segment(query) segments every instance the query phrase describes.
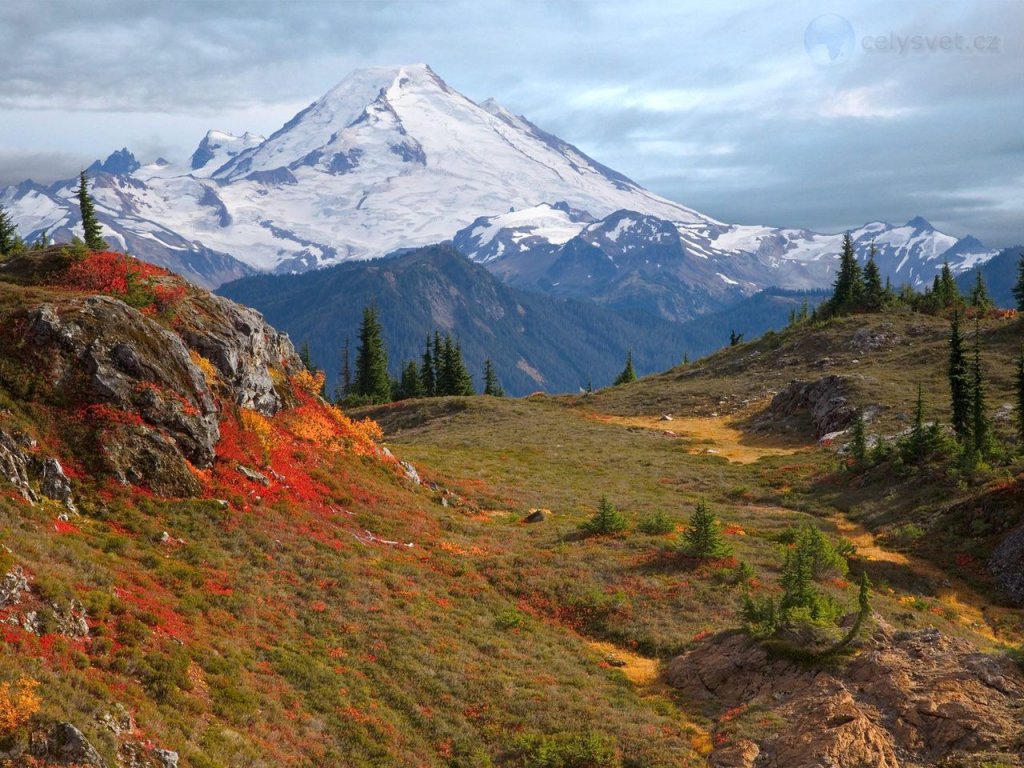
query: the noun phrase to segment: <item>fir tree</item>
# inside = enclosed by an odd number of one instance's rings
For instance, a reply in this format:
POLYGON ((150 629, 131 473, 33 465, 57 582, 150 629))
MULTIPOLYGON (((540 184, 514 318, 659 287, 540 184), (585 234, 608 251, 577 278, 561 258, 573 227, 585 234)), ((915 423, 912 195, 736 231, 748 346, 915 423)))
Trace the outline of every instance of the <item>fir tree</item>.
POLYGON ((982 273, 980 269, 976 269, 976 282, 971 292, 970 301, 970 305, 974 308, 983 313, 987 312, 993 308, 994 304, 988 294, 982 273))
POLYGON ((689 520, 689 527, 682 533, 686 551, 689 555, 699 558, 721 558, 730 554, 731 549, 723 537, 720 524, 702 498, 698 503, 689 520))
POLYGON ((80 180, 77 192, 84 235, 85 245, 92 250, 106 250, 107 246, 101 235, 101 226, 96 217, 93 201, 88 190, 88 182, 84 169, 80 174, 80 180))
POLYGON ((21 247, 21 241, 18 235, 17 228, 7 210, 2 206, 0 206, 0 257, 8 257, 21 247))
POLYGON ((1017 403, 1018 435, 1018 442, 1021 448, 1024 449, 1024 345, 1022 343, 1016 367, 1015 383, 1017 403))
POLYGON ((593 535, 608 535, 617 533, 626 529, 628 525, 626 517, 615 509, 604 495, 600 500, 597 512, 580 526, 584 532, 593 535))
POLYGON ((391 381, 387 369, 387 357, 382 334, 382 330, 375 307, 371 305, 363 309, 363 318, 360 328, 360 338, 356 356, 356 367, 352 393, 361 400, 371 403, 385 403, 391 401, 391 381))
POLYGON ((967 358, 965 339, 962 334, 959 312, 954 311, 951 327, 949 346, 949 364, 948 373, 951 396, 952 426, 957 439, 962 443, 969 437, 971 422, 971 376, 967 358))
POLYGON ((985 400, 986 388, 981 364, 980 345, 980 329, 976 325, 974 351, 974 357, 971 367, 971 444, 974 452, 979 459, 986 457, 991 448, 991 425, 988 418, 985 400))
POLYGON ((861 268, 857 261, 851 236, 848 232, 844 235, 839 269, 834 286, 833 295, 829 303, 829 308, 833 314, 839 314, 851 311, 856 308, 862 289, 861 268))
POLYGON ((633 366, 631 350, 627 352, 627 357, 625 366, 623 370, 614 381, 613 386, 629 383, 635 381, 637 377, 633 366))
POLYGON ((500 383, 496 375, 492 361, 489 357, 484 363, 484 389, 483 394, 488 396, 503 397, 504 393, 500 383))
POLYGON ((853 466, 857 469, 862 469, 867 465, 868 453, 865 430, 865 423, 862 411, 858 411, 853 423, 852 430, 850 448, 850 455, 853 460, 853 466))
POLYGON ((928 429, 924 419, 923 390, 919 384, 914 416, 914 422, 905 447, 906 459, 915 462, 923 461, 929 453, 929 438, 928 429))
POLYGON ((307 371, 311 373, 315 373, 316 369, 312 361, 310 349, 308 341, 304 341, 301 346, 299 354, 300 360, 307 371))
POLYGON ((1024 250, 1020 255, 1020 260, 1018 268, 1018 276, 1015 284, 1012 290, 1013 295, 1017 301, 1017 307, 1018 311, 1024 313, 1024 250))
POLYGON ((730 346, 737 346, 742 342, 743 338, 743 334, 741 333, 738 334, 735 329, 731 329, 730 338, 730 346))
POLYGON ((420 371, 415 361, 410 361, 402 368, 402 375, 393 397, 397 400, 420 398, 424 396, 422 386, 420 371))
POLYGON ((876 248, 873 241, 870 246, 867 264, 864 269, 863 298, 864 307, 872 311, 877 311, 883 308, 886 298, 886 290, 883 286, 880 271, 875 260, 876 248))
POLYGON ((474 394, 472 380, 464 363, 461 346, 454 342, 450 334, 445 334, 443 341, 439 341, 440 345, 440 355, 435 346, 435 364, 438 368, 437 377, 437 394, 444 396, 466 396, 474 394))
POLYGON ((935 281, 933 291, 939 303, 940 307, 945 308, 954 307, 963 303, 963 299, 951 271, 947 260, 943 265, 940 272, 935 281))
POLYGON ((432 350, 431 338, 428 336, 427 338, 420 368, 421 388, 425 397, 433 397, 437 395, 437 385, 435 373, 435 362, 432 350))
POLYGON ((339 376, 339 381, 335 393, 335 397, 336 401, 342 401, 349 395, 352 387, 352 377, 350 355, 350 340, 347 335, 342 348, 341 357, 341 364, 339 376))

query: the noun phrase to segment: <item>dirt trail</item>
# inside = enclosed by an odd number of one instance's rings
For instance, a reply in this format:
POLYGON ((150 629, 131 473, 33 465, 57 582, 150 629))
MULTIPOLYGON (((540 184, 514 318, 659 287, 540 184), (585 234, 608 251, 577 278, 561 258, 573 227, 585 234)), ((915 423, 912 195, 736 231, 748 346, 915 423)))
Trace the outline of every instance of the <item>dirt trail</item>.
POLYGON ((731 414, 726 417, 674 417, 669 421, 656 416, 628 417, 589 413, 588 417, 602 422, 629 427, 638 427, 654 430, 692 441, 689 453, 719 455, 732 462, 744 464, 754 462, 766 456, 791 455, 811 446, 780 442, 776 439, 749 435, 733 424, 743 414, 731 414))
MULTIPOLYGON (((619 670, 636 689, 640 699, 658 698, 672 701, 673 688, 667 684, 660 674, 660 660, 645 657, 608 642, 586 639, 586 644, 597 653, 604 662, 619 670)), ((704 729, 687 719, 684 712, 680 710, 683 727, 688 731, 691 746, 702 755, 707 756, 712 750, 711 735, 704 729)))

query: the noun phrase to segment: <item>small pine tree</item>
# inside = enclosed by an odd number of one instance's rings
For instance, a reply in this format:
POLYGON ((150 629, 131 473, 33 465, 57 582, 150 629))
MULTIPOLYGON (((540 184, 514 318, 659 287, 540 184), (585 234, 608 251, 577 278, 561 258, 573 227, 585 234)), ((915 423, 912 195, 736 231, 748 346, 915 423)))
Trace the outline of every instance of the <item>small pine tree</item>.
POLYGON ((483 394, 487 396, 504 397, 504 392, 498 379, 494 369, 493 363, 489 357, 484 361, 484 389, 483 394))
POLYGON ((905 458, 910 461, 916 463, 922 461, 928 456, 930 444, 928 429, 924 419, 923 390, 919 384, 914 416, 914 422, 904 450, 905 458))
POLYGON ((360 400, 371 403, 385 403, 391 401, 391 381, 387 368, 387 355, 384 345, 382 328, 378 318, 376 308, 372 305, 364 307, 356 358, 356 371, 351 393, 360 400))
POLYGON ((610 535, 626 530, 628 522, 625 516, 616 510, 606 497, 602 496, 596 514, 580 526, 584 532, 590 535, 610 535))
POLYGON ((744 334, 735 332, 735 329, 731 329, 730 336, 730 347, 737 346, 742 342, 744 334))
POLYGON ((980 344, 980 329, 976 325, 974 351, 974 357, 971 367, 971 446, 976 456, 980 459, 984 459, 989 453, 991 449, 991 424, 988 417, 985 399, 986 393, 986 386, 981 365, 980 344))
POLYGON ((415 361, 408 361, 402 369, 402 375, 393 395, 396 400, 419 398, 424 396, 422 387, 420 370, 415 361))
POLYGON ((92 250, 104 250, 108 247, 101 234, 102 228, 96 216, 94 204, 88 189, 88 183, 86 174, 84 170, 80 172, 80 179, 77 194, 84 233, 84 241, 87 247, 92 250))
POLYGON ((727 556, 732 550, 723 537, 720 524, 708 507, 705 501, 701 498, 689 520, 689 526, 683 533, 683 538, 686 551, 689 555, 699 558, 719 558, 727 556))
POLYGON ((425 346, 425 350, 422 356, 422 362, 420 367, 421 387, 425 397, 434 397, 438 395, 437 388, 435 360, 432 350, 431 338, 428 335, 425 346))
POLYGON ((880 271, 875 260, 876 250, 874 242, 872 242, 869 249, 868 261, 864 269, 863 296, 863 303, 865 308, 871 311, 877 311, 883 308, 886 300, 886 290, 883 286, 880 271))
POLYGON ((452 339, 450 334, 446 334, 442 346, 441 359, 441 370, 438 376, 438 395, 469 396, 475 394, 470 375, 464 363, 461 346, 452 339))
POLYGON ((853 467, 857 469, 862 469, 868 464, 868 453, 865 430, 865 423, 862 411, 858 411, 857 415, 853 422, 850 447, 850 455, 853 460, 853 467))
POLYGON ((981 313, 987 312, 993 308, 994 304, 989 295, 987 289, 982 273, 980 269, 976 269, 976 280, 970 296, 970 305, 981 313))
POLYGON ((949 360, 948 375, 951 394, 951 402, 952 426, 957 440, 963 443, 970 435, 971 388, 971 378, 966 351, 966 343, 962 333, 959 312, 954 309, 949 342, 949 360))
POLYGON ((300 360, 307 371, 311 373, 315 373, 316 369, 312 361, 310 349, 308 342, 304 341, 301 346, 299 354, 300 360))
POLYGON ((947 260, 943 265, 934 283, 933 291, 939 303, 940 307, 945 308, 956 307, 963 304, 963 298, 956 283, 947 260))
POLYGON ((840 258, 840 265, 834 286, 833 295, 829 302, 828 308, 831 314, 840 314, 852 311, 856 308, 861 294, 862 288, 861 268, 857 261, 851 236, 848 231, 844 236, 840 258))
POLYGON ((338 384, 335 391, 335 400, 339 402, 343 401, 350 393, 352 388, 352 378, 350 354, 350 339, 346 335, 341 353, 341 364, 338 384))
POLYGON ((613 382, 613 386, 629 383, 635 381, 637 377, 633 366, 631 350, 627 352, 627 357, 625 366, 623 370, 613 382))
POLYGON ((1012 292, 1017 302, 1017 307, 1018 311, 1024 313, 1024 251, 1021 251, 1018 269, 1018 276, 1012 292))
POLYGON ((1024 344, 1022 344, 1017 362, 1015 379, 1017 403, 1017 415, 1018 425, 1017 432, 1019 446, 1024 450, 1024 344))
POLYGON ((7 257, 13 254, 20 247, 21 241, 16 227, 8 211, 2 206, 0 206, 0 257, 7 257))

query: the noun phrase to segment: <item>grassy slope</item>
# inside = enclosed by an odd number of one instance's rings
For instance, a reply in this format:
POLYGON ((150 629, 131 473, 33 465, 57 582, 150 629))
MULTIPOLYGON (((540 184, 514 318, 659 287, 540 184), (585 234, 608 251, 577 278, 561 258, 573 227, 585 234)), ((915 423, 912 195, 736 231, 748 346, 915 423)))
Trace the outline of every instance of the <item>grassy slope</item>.
MULTIPOLYGON (((838 508, 861 508, 883 497, 883 483, 856 488, 832 477, 832 455, 812 448, 737 465, 705 452, 701 437, 678 437, 606 416, 736 412, 795 377, 821 376, 820 354, 848 363, 847 339, 863 323, 894 322, 905 338, 917 327, 914 350, 892 349, 859 363, 864 398, 890 406, 881 423, 901 424, 917 380, 925 380, 929 402, 937 411, 942 397, 943 323, 915 318, 845 320, 821 333, 805 330, 748 344, 693 365, 588 398, 450 399, 409 403, 375 410, 396 452, 454 495, 410 487, 387 463, 294 441, 286 458, 322 485, 315 502, 265 493, 258 485, 208 486, 209 495, 230 501, 153 499, 143 491, 79 479, 83 516, 62 532, 54 525, 58 509, 49 501, 31 508, 10 492, 0 498, 0 540, 35 578, 38 593, 60 604, 75 596, 89 607, 93 638, 79 642, 5 629, 0 661, 5 679, 24 670, 41 681, 45 718, 73 720, 110 756, 114 739, 94 719, 116 700, 133 709, 147 738, 183 753, 183 765, 377 765, 476 766, 503 761, 518 732, 596 729, 614 738, 631 766, 699 764, 711 731, 719 740, 772 728, 761 712, 725 717, 713 708, 699 711, 650 679, 650 669, 701 636, 737 627, 735 564, 743 559, 759 571, 754 591, 770 589, 777 578, 777 534, 786 526, 809 518, 834 531, 838 508), (678 535, 697 499, 705 496, 728 525, 735 558, 701 564, 678 554, 678 535), (660 509, 676 522, 676 532, 659 537, 637 532, 584 540, 576 530, 604 494, 634 522, 660 509), (353 534, 366 530, 413 548, 361 543, 353 534), (553 511, 545 523, 526 525, 521 519, 532 506, 553 511), (161 544, 163 530, 183 543, 161 544)), ((865 567, 878 587, 876 608, 905 627, 933 624, 992 648, 1021 638, 1020 613, 1001 612, 997 638, 968 625, 978 617, 944 596, 910 559, 855 561, 854 573, 865 567)), ((11 398, 13 420, 31 431, 50 417, 11 398)), ((909 479, 896 488, 912 512, 919 483, 909 479)), ((838 580, 824 587, 852 605, 856 590, 838 580)), ((1020 325, 987 331, 1007 346, 1020 325)), ((986 587, 979 567, 967 563, 961 573, 986 587)), ((994 404, 1003 399, 1006 385, 994 376, 994 404)), ((214 479, 233 470, 225 458, 214 479)), ((964 499, 980 491, 953 488, 964 499)))

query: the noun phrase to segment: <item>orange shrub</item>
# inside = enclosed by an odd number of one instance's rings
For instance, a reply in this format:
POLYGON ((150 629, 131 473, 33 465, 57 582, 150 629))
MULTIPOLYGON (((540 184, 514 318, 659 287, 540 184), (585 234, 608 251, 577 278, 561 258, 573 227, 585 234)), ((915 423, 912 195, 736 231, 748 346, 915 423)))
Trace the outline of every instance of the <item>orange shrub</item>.
POLYGON ((0 735, 10 735, 25 725, 40 709, 41 701, 36 691, 38 684, 36 680, 22 676, 14 687, 8 682, 0 683, 0 735))
POLYGON ((256 436, 265 455, 269 453, 275 444, 274 433, 274 428, 270 421, 257 411, 245 408, 240 408, 240 418, 243 430, 256 436))

